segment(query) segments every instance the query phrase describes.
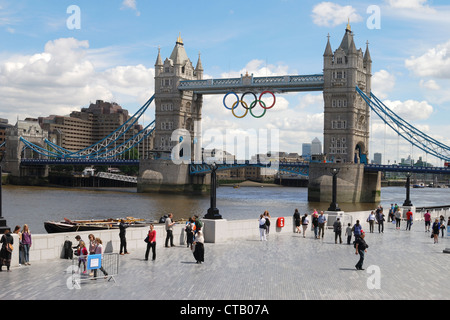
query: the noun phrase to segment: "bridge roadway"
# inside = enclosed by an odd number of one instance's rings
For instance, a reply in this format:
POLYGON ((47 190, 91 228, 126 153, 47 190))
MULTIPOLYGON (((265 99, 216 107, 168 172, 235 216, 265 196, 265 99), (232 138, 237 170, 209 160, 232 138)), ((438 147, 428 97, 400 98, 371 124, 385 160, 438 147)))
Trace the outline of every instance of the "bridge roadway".
MULTIPOLYGON (((98 300, 156 300, 162 302, 148 305, 148 312, 161 311, 160 307, 168 305, 163 301, 170 301, 171 308, 167 311, 169 315, 177 315, 182 307, 188 304, 200 306, 210 300, 217 308, 236 300, 248 300, 256 304, 268 304, 270 314, 275 315, 282 312, 298 311, 299 303, 288 303, 279 311, 270 301, 305 300, 394 300, 447 300, 450 296, 450 279, 447 275, 450 256, 442 251, 450 246, 450 238, 439 238, 439 243, 434 245, 429 232, 424 232, 424 221, 415 221, 410 232, 404 230, 405 222, 399 231, 390 223, 386 224, 384 233, 370 233, 366 222, 362 222, 366 235, 366 240, 369 245, 364 264, 365 271, 356 271, 354 267, 358 259, 352 245, 342 244, 335 244, 333 232, 328 228, 323 239, 314 239, 312 232, 308 229, 306 239, 295 233, 276 234, 273 226, 267 242, 260 242, 255 216, 255 231, 254 235, 234 241, 218 244, 205 243, 205 263, 196 264, 191 251, 183 245, 167 248, 158 243, 156 261, 144 261, 144 249, 137 249, 128 255, 119 256, 119 274, 115 277, 116 282, 102 280, 83 282, 80 289, 68 289, 66 282, 70 275, 66 271, 72 262, 64 259, 40 262, 33 262, 31 266, 22 266, 0 274, 1 287, 0 300, 88 300, 97 307, 98 300)), ((77 313, 76 303, 70 309, 77 313)), ((363 308, 357 312, 368 311, 363 308)), ((348 309, 340 312, 352 312, 348 309)))
MULTIPOLYGON (((105 159, 90 159, 69 158, 65 159, 22 159, 21 164, 26 166, 43 165, 112 165, 116 166, 127 165, 139 165, 140 160, 105 159)), ((304 175, 308 175, 309 164, 302 162, 259 162, 246 160, 244 161, 235 161, 231 163, 227 162, 218 165, 218 170, 224 170, 237 167, 250 166, 278 169, 281 171, 289 172, 304 175)), ((421 173, 440 174, 450 174, 450 167, 423 167, 413 166, 391 165, 365 164, 365 171, 401 172, 421 173)), ((211 172, 211 164, 204 162, 202 163, 194 163, 190 165, 190 174, 203 174, 211 172)))

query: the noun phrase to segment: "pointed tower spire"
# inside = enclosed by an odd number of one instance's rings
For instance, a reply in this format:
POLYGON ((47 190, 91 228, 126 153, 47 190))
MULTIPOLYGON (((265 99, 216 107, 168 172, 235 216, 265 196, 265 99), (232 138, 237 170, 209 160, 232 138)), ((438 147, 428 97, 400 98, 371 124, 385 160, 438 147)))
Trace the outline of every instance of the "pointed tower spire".
POLYGON ((203 71, 203 68, 201 60, 201 55, 199 51, 198 59, 197 63, 196 68, 195 70, 198 71, 203 71))
POLYGON ((331 56, 333 55, 331 46, 330 41, 330 36, 328 33, 327 37, 328 39, 326 47, 324 54, 324 56, 331 56))
POLYGON ((160 52, 160 48, 158 45, 158 54, 157 59, 155 65, 156 66, 161 66, 163 65, 161 56, 160 52))
POLYGON ((348 17, 348 23, 346 29, 346 31, 351 32, 350 20, 348 17))
POLYGON ((364 57, 364 61, 372 62, 369 50, 369 43, 367 40, 366 45, 366 49, 364 57))

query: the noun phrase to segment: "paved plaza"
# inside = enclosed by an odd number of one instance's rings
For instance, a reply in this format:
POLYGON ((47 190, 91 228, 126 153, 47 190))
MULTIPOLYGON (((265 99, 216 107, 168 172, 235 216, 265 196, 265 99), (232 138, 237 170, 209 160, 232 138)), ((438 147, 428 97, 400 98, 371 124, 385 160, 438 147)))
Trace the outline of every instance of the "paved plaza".
POLYGON ((352 244, 335 244, 333 230, 327 229, 324 239, 313 239, 313 234, 309 229, 306 239, 298 234, 278 234, 272 229, 267 242, 259 242, 258 229, 255 221, 255 236, 219 244, 205 244, 205 264, 196 264, 191 251, 183 245, 165 249, 158 244, 156 261, 144 261, 144 248, 119 257, 119 272, 114 281, 99 280, 82 282, 80 289, 69 289, 68 283, 71 260, 36 262, 29 266, 22 266, 0 274, 1 291, 0 300, 85 300, 260 300, 371 300, 376 299, 397 300, 418 299, 433 300, 450 299, 450 279, 448 275, 450 256, 442 251, 450 246, 450 239, 439 237, 439 244, 434 244, 429 233, 424 232, 423 222, 417 220, 410 231, 398 230, 391 224, 387 222, 384 233, 367 233, 368 227, 363 223, 369 247, 364 264, 365 271, 357 271, 354 267, 358 259, 352 244))

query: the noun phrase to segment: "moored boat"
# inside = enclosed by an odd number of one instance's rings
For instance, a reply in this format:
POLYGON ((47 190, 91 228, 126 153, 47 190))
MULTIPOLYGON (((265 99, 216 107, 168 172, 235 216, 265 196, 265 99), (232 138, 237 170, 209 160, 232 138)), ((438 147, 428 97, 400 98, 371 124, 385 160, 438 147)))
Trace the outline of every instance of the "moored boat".
MULTIPOLYGON (((44 227, 48 233, 57 233, 72 232, 83 231, 100 230, 119 229, 119 224, 122 219, 114 219, 80 220, 71 220, 64 217, 64 220, 59 222, 55 221, 48 221, 44 222, 44 227)), ((144 219, 139 219, 128 217, 123 219, 125 223, 129 224, 133 227, 139 227, 148 225, 144 219)))

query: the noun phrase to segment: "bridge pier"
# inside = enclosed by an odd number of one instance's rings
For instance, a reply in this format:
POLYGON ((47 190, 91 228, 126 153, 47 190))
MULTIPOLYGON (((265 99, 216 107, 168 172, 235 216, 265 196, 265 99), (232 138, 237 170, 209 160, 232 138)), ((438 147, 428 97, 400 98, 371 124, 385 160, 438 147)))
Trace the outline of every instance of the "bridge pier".
POLYGON ((310 163, 309 172, 308 201, 313 202, 332 202, 332 190, 333 182, 332 169, 340 168, 337 177, 337 201, 340 203, 356 203, 360 202, 367 203, 376 203, 380 201, 381 187, 381 172, 370 172, 364 171, 364 164, 336 163, 310 163))
POLYGON ((174 164, 172 160, 142 160, 140 163, 139 175, 137 185, 137 191, 143 193, 150 193, 154 192, 167 193, 184 193, 203 194, 209 191, 210 178, 210 174, 204 175, 189 175, 189 164, 174 164))

